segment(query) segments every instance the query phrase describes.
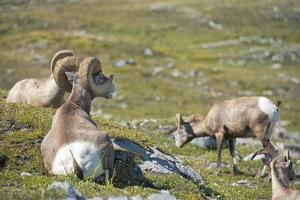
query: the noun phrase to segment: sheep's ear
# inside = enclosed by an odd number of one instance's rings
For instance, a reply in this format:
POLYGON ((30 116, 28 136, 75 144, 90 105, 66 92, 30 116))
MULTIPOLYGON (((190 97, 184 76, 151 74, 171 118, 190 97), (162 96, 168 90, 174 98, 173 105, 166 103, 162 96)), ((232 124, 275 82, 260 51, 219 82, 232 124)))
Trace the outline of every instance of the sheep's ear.
POLYGON ((224 124, 223 129, 224 133, 229 133, 229 128, 225 125, 224 124))
POLYGON ((176 122, 177 126, 179 126, 184 123, 184 122, 180 113, 177 113, 176 116, 176 122))
POLYGON ((290 159, 290 155, 289 150, 286 150, 284 156, 285 162, 288 162, 290 159))
POLYGON ((287 160, 289 161, 287 162, 285 167, 287 168, 292 167, 292 163, 291 160, 287 160))

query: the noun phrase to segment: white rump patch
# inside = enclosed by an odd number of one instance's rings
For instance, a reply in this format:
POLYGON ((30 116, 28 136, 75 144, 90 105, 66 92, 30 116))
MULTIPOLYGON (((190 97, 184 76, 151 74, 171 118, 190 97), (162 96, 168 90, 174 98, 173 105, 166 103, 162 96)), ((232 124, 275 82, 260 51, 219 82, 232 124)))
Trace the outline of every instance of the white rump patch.
POLYGON ((91 177, 96 178, 105 172, 102 165, 102 152, 93 144, 88 142, 84 142, 75 142, 65 146, 61 147, 58 151, 52 164, 52 168, 51 172, 56 175, 64 175, 74 173, 73 156, 83 172, 83 177, 91 177))
POLYGON ((259 107, 261 111, 268 115, 269 118, 271 123, 271 127, 273 125, 274 127, 275 123, 279 120, 279 112, 277 108, 270 100, 265 97, 259 97, 258 104, 259 107))
MULTIPOLYGON (((258 104, 259 107, 261 111, 268 115, 270 122, 270 126, 267 134, 270 139, 271 139, 271 137, 272 131, 275 125, 279 119, 279 113, 278 109, 270 100, 265 97, 259 97, 258 104)), ((275 148, 276 148, 274 144, 272 144, 275 148)))

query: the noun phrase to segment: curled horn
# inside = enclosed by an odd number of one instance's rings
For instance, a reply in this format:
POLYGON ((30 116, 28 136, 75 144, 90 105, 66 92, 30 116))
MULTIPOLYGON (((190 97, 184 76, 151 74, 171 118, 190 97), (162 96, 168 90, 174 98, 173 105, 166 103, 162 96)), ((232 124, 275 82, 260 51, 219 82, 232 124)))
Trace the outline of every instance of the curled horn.
POLYGON ((177 113, 176 116, 176 120, 177 126, 179 126, 184 123, 183 119, 180 113, 177 113))
POLYGON ((94 57, 88 57, 83 60, 80 65, 79 72, 79 77, 83 88, 89 89, 93 96, 101 96, 106 97, 106 91, 108 91, 111 86, 113 81, 114 75, 110 75, 108 79, 104 84, 98 85, 94 82, 93 77, 93 76, 102 72, 102 68, 101 65, 100 60, 94 57))
POLYGON ((62 59, 69 56, 73 56, 74 54, 75 53, 71 50, 62 50, 57 52, 56 52, 52 59, 50 65, 51 71, 53 74, 55 67, 55 66, 58 60, 62 59))
POLYGON ((255 152, 251 158, 252 161, 257 155, 262 154, 263 154, 270 157, 272 159, 278 155, 277 153, 268 148, 263 148, 255 152))
POLYGON ((64 88, 67 92, 71 92, 72 88, 72 84, 69 82, 65 72, 77 71, 80 65, 80 64, 84 58, 79 56, 74 56, 73 52, 69 50, 64 50, 56 53, 51 62, 51 67, 53 75, 54 78, 59 87, 64 88))

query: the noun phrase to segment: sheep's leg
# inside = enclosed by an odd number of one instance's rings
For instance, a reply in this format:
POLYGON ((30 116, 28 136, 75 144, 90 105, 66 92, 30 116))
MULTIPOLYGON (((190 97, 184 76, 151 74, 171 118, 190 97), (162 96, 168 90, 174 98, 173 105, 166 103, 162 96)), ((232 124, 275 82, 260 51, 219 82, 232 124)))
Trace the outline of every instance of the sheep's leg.
POLYGON ((257 172, 257 173, 255 177, 256 179, 264 177, 266 175, 264 175, 267 169, 267 165, 262 164, 257 172))
MULTIPOLYGON (((275 149, 270 140, 267 133, 269 130, 269 126, 256 126, 254 130, 256 134, 255 134, 262 144, 263 148, 268 148, 274 150, 276 150, 275 149)), ((260 178, 264 177, 265 172, 267 168, 267 165, 263 164, 262 165, 258 171, 256 177, 256 178, 260 178)), ((270 173, 269 174, 270 176, 270 173)))
POLYGON ((191 115, 187 117, 186 116, 185 122, 187 122, 191 123, 197 121, 202 121, 204 117, 201 115, 194 114, 192 115, 191 115))
POLYGON ((217 146, 218 159, 217 162, 217 175, 220 175, 221 169, 221 153, 224 140, 224 133, 220 132, 218 132, 214 135, 216 136, 217 146))
POLYGON ((236 153, 236 140, 234 139, 230 139, 229 142, 230 153, 233 160, 233 174, 236 175, 238 174, 237 158, 236 153))

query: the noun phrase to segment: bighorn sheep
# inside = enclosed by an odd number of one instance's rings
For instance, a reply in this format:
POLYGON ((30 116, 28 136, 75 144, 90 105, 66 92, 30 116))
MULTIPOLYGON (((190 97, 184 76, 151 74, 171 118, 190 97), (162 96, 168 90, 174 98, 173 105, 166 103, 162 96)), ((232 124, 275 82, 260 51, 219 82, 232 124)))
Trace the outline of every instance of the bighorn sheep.
POLYGON ((268 99, 264 97, 242 97, 225 101, 214 105, 210 110, 206 117, 201 120, 201 116, 197 116, 198 120, 191 122, 184 121, 179 113, 176 116, 177 126, 177 130, 174 135, 175 137, 175 143, 177 147, 181 147, 190 141, 194 138, 208 136, 216 138, 217 144, 218 159, 217 168, 218 169, 217 174, 220 174, 221 164, 221 156, 222 146, 225 139, 229 141, 230 153, 233 159, 234 164, 233 169, 234 174, 237 174, 238 170, 237 165, 237 161, 235 147, 235 138, 256 137, 260 140, 263 146, 268 148, 275 149, 270 141, 272 130, 279 117, 279 112, 277 107, 268 99))
POLYGON ((98 129, 95 123, 90 116, 91 102, 96 97, 100 97, 111 98, 114 91, 113 74, 108 79, 102 72, 101 63, 97 58, 91 57, 86 57, 70 56, 58 61, 56 65, 54 74, 59 74, 63 76, 54 76, 60 78, 56 81, 61 87, 67 90, 73 89, 66 103, 59 108, 53 118, 52 126, 50 130, 43 140, 41 146, 41 150, 43 157, 45 167, 49 173, 56 175, 63 175, 72 173, 76 174, 78 178, 93 177, 96 181, 102 174, 112 176, 114 161, 114 151, 112 143, 109 137, 98 129), (75 71, 73 82, 73 88, 65 75, 65 71, 75 71))
POLYGON ((262 149, 255 153, 255 154, 252 158, 259 154, 263 154, 269 157, 269 161, 271 161, 270 168, 271 166, 272 182, 272 200, 293 200, 300 199, 300 191, 288 188, 289 183, 294 179, 295 175, 295 173, 293 169, 292 162, 290 158, 289 151, 286 151, 285 154, 281 154, 276 157, 273 152, 268 149, 262 149))
POLYGON ((63 50, 56 53, 52 59, 50 66, 52 71, 52 75, 45 79, 27 79, 17 82, 9 92, 8 94, 7 101, 9 103, 18 103, 29 104, 37 106, 58 108, 60 106, 64 103, 64 89, 58 86, 54 79, 60 79, 53 74, 55 68, 56 62, 65 57, 71 56, 75 53, 69 50, 63 50))

